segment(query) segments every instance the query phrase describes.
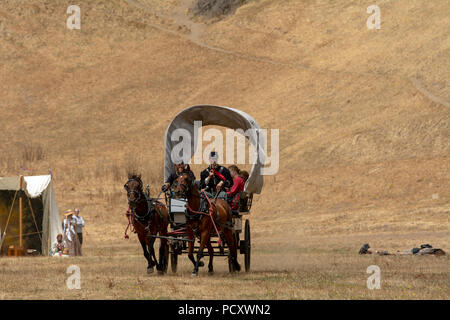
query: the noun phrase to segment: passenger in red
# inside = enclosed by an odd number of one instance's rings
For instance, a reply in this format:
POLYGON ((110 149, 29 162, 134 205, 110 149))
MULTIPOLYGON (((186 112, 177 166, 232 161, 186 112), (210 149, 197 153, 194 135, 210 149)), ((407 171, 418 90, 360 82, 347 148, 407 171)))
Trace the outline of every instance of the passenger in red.
POLYGON ((239 193, 243 191, 244 191, 245 181, 247 177, 248 179, 248 174, 246 171, 242 171, 243 174, 244 173, 243 177, 241 174, 241 171, 238 167, 234 165, 232 165, 228 168, 233 179, 233 184, 231 188, 227 192, 227 198, 231 207, 232 210, 238 210, 239 206, 239 193))

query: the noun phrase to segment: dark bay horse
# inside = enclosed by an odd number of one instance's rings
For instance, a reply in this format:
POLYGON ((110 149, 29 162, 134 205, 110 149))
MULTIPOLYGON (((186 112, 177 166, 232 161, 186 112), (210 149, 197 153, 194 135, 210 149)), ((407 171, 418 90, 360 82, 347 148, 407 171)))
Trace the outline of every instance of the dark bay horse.
MULTIPOLYGON (((196 261, 193 254, 194 246, 194 242, 188 242, 188 256, 194 265, 193 276, 197 276, 199 267, 203 265, 202 259, 205 246, 208 248, 210 258, 208 267, 209 273, 213 273, 213 258, 214 252, 211 243, 211 235, 217 227, 217 231, 223 235, 229 248, 229 261, 233 271, 240 271, 240 266, 237 260, 237 250, 233 240, 232 227, 232 216, 231 209, 226 201, 219 199, 211 200, 210 213, 214 221, 214 224, 209 215, 199 212, 201 198, 200 193, 197 187, 188 171, 184 171, 175 181, 172 186, 173 191, 177 197, 181 197, 187 199, 186 229, 189 239, 195 240, 196 236, 200 238, 200 244, 197 255, 196 261)), ((222 235, 218 234, 220 240, 222 235)))
POLYGON ((130 210, 130 221, 136 232, 144 253, 144 255, 148 262, 147 273, 152 273, 155 265, 160 274, 167 272, 169 247, 166 239, 161 238, 159 253, 159 264, 156 258, 154 247, 154 243, 157 238, 151 236, 159 235, 166 237, 169 218, 168 212, 164 204, 149 198, 143 191, 142 179, 140 175, 130 174, 129 178, 124 187, 127 192, 127 197, 130 210))

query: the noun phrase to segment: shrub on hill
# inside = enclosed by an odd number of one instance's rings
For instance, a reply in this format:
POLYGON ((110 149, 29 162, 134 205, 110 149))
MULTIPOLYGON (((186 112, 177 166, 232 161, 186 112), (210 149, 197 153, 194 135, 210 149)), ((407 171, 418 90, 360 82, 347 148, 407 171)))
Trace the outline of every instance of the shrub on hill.
POLYGON ((249 0, 198 0, 193 9, 194 14, 203 16, 207 18, 214 18, 234 13, 236 9, 248 1, 249 0))

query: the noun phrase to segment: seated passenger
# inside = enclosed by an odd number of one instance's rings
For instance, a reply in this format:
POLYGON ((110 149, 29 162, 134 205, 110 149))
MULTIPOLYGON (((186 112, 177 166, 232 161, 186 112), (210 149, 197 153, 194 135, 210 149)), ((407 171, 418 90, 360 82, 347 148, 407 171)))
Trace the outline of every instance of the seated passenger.
POLYGON ((231 188, 233 185, 233 179, 228 169, 222 166, 217 163, 218 157, 218 152, 212 151, 209 157, 210 165, 208 168, 201 172, 201 179, 200 183, 202 188, 208 196, 214 198, 218 192, 217 198, 227 201, 227 195, 224 188, 231 188))
POLYGON ((238 210, 239 206, 239 193, 243 191, 244 191, 245 182, 243 178, 241 176, 241 171, 237 166, 233 165, 232 165, 228 168, 233 179, 233 186, 227 192, 227 197, 230 204, 232 210, 238 210))
POLYGON ((169 190, 173 183, 178 177, 180 175, 185 171, 188 171, 191 177, 192 181, 195 181, 195 177, 194 173, 190 170, 189 165, 185 165, 183 160, 179 160, 175 161, 174 166, 175 172, 174 172, 170 175, 165 183, 162 187, 161 190, 164 192, 168 190, 169 190))
POLYGON ((240 174, 239 172, 240 177, 244 180, 244 184, 248 179, 249 177, 249 173, 248 172, 244 170, 240 170, 240 174))

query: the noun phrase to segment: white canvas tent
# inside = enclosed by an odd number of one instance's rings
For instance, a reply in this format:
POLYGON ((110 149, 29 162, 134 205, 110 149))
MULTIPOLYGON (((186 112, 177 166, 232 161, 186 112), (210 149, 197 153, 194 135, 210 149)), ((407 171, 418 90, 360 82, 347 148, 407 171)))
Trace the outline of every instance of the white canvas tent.
MULTIPOLYGON (((42 231, 41 238, 41 250, 43 255, 47 255, 52 243, 56 240, 57 233, 62 232, 62 228, 60 220, 58 209, 54 193, 53 183, 50 175, 44 175, 40 176, 23 176, 23 182, 22 189, 27 197, 31 199, 39 198, 42 202, 42 212, 35 212, 32 214, 41 215, 38 221, 42 221, 42 225, 37 227, 42 231)), ((0 177, 0 191, 16 191, 20 190, 20 177, 0 177)), ((2 230, 2 238, 5 234, 8 235, 8 229, 4 225, 0 226, 2 230)), ((24 205, 26 207, 26 199, 24 205)))

